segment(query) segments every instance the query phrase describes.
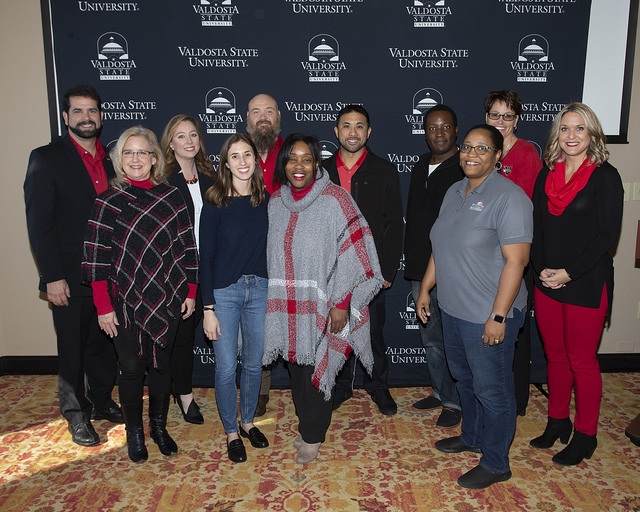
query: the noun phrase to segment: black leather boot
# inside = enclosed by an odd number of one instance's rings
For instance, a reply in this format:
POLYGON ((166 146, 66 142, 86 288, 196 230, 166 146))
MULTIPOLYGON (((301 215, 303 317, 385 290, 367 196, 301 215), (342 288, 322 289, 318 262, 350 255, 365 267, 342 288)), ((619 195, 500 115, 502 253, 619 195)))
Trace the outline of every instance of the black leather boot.
POLYGON ((142 417, 142 412, 143 404, 142 401, 132 404, 123 404, 121 406, 125 422, 127 444, 128 446, 128 455, 131 460, 136 463, 145 462, 148 458, 148 452, 145 443, 145 438, 142 417))
POLYGON ((552 461, 557 464, 567 466, 571 466, 579 464, 584 458, 590 459, 597 446, 597 439, 595 435, 591 436, 575 430, 572 439, 566 447, 552 458, 552 461))
POLYGON ((557 419, 548 417, 548 422, 543 434, 542 435, 531 440, 530 445, 536 448, 549 448, 553 446, 558 438, 563 444, 567 444, 571 435, 572 429, 572 423, 569 418, 557 419))
POLYGON ((170 395, 149 395, 149 409, 150 431, 152 439, 158 446, 162 454, 166 456, 171 456, 178 453, 178 448, 175 442, 168 433, 166 429, 166 423, 169 406, 170 395))

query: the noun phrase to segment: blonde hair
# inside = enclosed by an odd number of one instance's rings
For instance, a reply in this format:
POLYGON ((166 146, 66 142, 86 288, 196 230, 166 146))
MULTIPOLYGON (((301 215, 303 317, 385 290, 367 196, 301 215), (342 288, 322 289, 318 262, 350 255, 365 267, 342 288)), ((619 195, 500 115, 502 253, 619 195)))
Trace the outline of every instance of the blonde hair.
POLYGON ((563 116, 568 113, 575 113, 581 116, 590 137, 590 141, 587 151, 587 158, 593 164, 600 165, 609 159, 609 153, 606 147, 606 137, 603 131, 601 124, 593 110, 584 103, 574 102, 565 106, 556 116, 551 126, 549 137, 544 153, 544 161, 549 169, 554 169, 554 163, 564 161, 564 154, 559 144, 559 140, 560 128, 563 116))
POLYGON ((204 141, 204 137, 201 126, 197 119, 187 114, 179 114, 172 117, 167 124, 164 130, 161 140, 161 146, 165 161, 166 175, 169 176, 173 173, 176 163, 175 152, 169 147, 178 125, 183 122, 190 122, 194 126, 199 138, 200 149, 194 158, 197 170, 209 176, 214 176, 214 168, 205 147, 204 141))
POLYGON ((121 134, 116 144, 110 153, 116 176, 112 181, 112 185, 118 188, 122 188, 130 184, 129 180, 123 169, 122 162, 122 151, 127 140, 131 137, 141 137, 146 139, 152 147, 152 152, 156 159, 156 163, 152 165, 150 174, 151 184, 156 185, 166 182, 165 167, 165 161, 156 137, 153 131, 142 126, 138 125, 127 129, 121 134))

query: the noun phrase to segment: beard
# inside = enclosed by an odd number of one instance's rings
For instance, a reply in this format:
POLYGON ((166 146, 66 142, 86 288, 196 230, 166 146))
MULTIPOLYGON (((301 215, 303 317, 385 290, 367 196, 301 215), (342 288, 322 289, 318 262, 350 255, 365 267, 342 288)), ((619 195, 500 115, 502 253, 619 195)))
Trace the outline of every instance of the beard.
POLYGON ((90 139, 99 137, 102 130, 102 126, 98 127, 92 122, 92 127, 88 129, 82 129, 77 126, 68 126, 69 130, 79 137, 85 139, 90 139))
POLYGON ((279 124, 275 125, 275 126, 269 123, 263 123, 256 126, 248 127, 247 130, 258 151, 259 154, 268 153, 269 150, 275 146, 280 130, 279 124))

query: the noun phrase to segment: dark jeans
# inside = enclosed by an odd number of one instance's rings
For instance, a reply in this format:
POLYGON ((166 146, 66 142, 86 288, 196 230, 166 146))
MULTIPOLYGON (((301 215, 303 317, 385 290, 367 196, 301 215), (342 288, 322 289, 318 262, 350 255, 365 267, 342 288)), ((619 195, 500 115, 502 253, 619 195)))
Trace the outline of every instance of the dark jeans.
MULTIPOLYGON (((419 331, 422 343, 425 348, 425 354, 433 395, 441 401, 444 406, 460 409, 460 402, 453 378, 450 371, 445 354, 443 329, 440 309, 437 302, 437 287, 434 287, 430 294, 430 316, 426 325, 419 324, 419 331)), ((417 302, 421 281, 411 281, 412 293, 415 302, 417 302)))
POLYGON ((513 357, 517 334, 523 322, 523 311, 513 309, 513 318, 507 318, 504 342, 491 346, 484 347, 482 337, 484 330, 484 323, 473 323, 451 316, 442 310, 446 354, 452 374, 455 380, 462 407, 462 429, 461 440, 467 445, 481 448, 482 454, 480 465, 491 471, 501 473, 509 470, 509 449, 515 432, 516 420, 516 408, 513 378, 513 357))
POLYGON ((90 420, 92 408, 107 409, 113 406, 112 393, 117 374, 117 358, 113 343, 99 328, 95 307, 91 296, 70 297, 68 306, 52 306, 53 318, 57 336, 58 366, 58 388, 61 413, 69 423, 77 423, 90 420))

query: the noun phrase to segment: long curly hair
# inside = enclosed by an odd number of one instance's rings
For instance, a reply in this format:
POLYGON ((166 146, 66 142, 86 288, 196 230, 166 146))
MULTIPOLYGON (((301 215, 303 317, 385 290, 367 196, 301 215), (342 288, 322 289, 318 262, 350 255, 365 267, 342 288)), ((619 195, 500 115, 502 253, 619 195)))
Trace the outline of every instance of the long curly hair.
POLYGON ((176 160, 174 151, 171 149, 170 144, 174 136, 178 125, 183 122, 189 122, 193 124, 198 135, 199 139, 200 149, 195 157, 195 162, 197 170, 209 176, 214 176, 215 173, 213 165, 205 147, 203 131, 198 120, 191 116, 186 114, 178 114, 171 118, 164 129, 160 144, 164 155, 167 176, 170 176, 174 171, 176 167, 176 160))
POLYGON ((590 138, 590 142, 587 151, 587 157, 590 162, 598 166, 605 162, 609 159, 609 152, 606 147, 606 138, 600 122, 593 110, 584 103, 574 102, 565 106, 556 116, 551 126, 549 137, 544 153, 544 161, 549 169, 553 169, 556 162, 564 161, 565 157, 559 143, 560 128, 563 116, 568 113, 578 113, 582 118, 590 138))

